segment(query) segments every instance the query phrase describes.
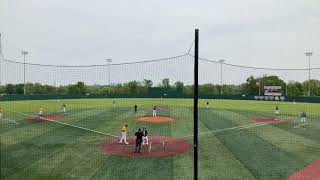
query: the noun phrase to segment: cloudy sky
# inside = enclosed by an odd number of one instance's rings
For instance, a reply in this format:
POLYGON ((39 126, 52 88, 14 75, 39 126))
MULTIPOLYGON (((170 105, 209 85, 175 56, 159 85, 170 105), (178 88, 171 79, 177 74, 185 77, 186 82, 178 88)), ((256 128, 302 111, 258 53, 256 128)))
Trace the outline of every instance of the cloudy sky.
POLYGON ((114 63, 160 58, 184 54, 189 48, 194 38, 194 28, 200 28, 200 56, 206 58, 214 60, 222 58, 226 59, 228 63, 260 67, 285 68, 294 68, 307 67, 307 59, 304 54, 308 50, 313 50, 312 67, 320 67, 320 0, 204 0, 200 1, 178 0, 116 0, 108 0, 104 1, 90 0, 0 0, 0 33, 2 33, 2 42, 3 52, 6 58, 21 61, 20 51, 24 49, 31 52, 27 60, 34 63, 72 65, 103 64, 105 58, 112 58, 114 63))

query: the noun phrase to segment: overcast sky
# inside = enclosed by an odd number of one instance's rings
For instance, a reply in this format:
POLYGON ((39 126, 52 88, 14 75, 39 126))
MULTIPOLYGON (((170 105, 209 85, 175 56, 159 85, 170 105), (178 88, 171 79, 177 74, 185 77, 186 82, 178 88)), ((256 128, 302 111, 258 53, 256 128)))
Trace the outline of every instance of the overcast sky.
POLYGON ((24 49, 32 53, 26 58, 28 62, 36 63, 74 65, 103 64, 105 58, 112 58, 114 63, 160 58, 183 54, 188 50, 194 38, 194 28, 200 28, 200 57, 214 60, 222 58, 226 59, 228 63, 260 67, 301 68, 307 67, 307 59, 304 54, 308 50, 313 50, 312 67, 320 67, 320 0, 204 0, 200 1, 178 0, 134 0, 112 0, 107 1, 85 0, 0 0, 0 31, 2 35, 2 42, 3 52, 6 58, 21 61, 20 51, 24 49))

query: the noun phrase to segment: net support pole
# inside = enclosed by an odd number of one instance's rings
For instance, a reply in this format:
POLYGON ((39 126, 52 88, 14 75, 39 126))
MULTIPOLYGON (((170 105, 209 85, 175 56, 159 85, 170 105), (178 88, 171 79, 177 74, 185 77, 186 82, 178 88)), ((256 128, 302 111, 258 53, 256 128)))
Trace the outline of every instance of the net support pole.
POLYGON ((195 40, 194 59, 194 180, 198 180, 198 94, 199 96, 198 89, 198 68, 199 64, 198 55, 198 50, 199 34, 199 30, 197 29, 195 29, 195 40))

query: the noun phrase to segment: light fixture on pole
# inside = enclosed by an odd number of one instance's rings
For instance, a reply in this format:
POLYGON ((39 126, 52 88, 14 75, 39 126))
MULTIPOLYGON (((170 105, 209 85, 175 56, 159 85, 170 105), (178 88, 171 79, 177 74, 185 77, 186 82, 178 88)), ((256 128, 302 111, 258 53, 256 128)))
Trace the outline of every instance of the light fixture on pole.
POLYGON ((308 96, 311 96, 311 81, 310 83, 311 77, 311 57, 313 54, 313 52, 309 51, 311 52, 307 52, 304 54, 310 58, 308 58, 309 60, 309 76, 308 87, 309 85, 308 90, 308 96))
POLYGON ((26 65, 25 67, 26 63, 25 60, 25 56, 29 54, 29 52, 23 50, 22 52, 21 52, 24 57, 24 94, 26 94, 26 65))
POLYGON ((108 69, 108 85, 110 85, 110 64, 112 61, 112 59, 110 58, 106 58, 108 59, 104 59, 107 61, 108 69))
POLYGON ((220 90, 220 95, 223 95, 223 87, 222 89, 223 85, 223 63, 226 61, 224 59, 220 59, 218 62, 220 63, 220 87, 221 85, 220 90))

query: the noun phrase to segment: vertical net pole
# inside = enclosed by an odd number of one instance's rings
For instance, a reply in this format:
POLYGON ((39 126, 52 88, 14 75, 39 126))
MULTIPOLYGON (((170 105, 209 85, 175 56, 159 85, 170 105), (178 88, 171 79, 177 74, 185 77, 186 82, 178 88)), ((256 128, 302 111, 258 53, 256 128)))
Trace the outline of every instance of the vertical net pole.
POLYGON ((197 29, 195 29, 195 43, 194 62, 194 180, 197 180, 198 178, 198 61, 198 46, 199 30, 197 29))

